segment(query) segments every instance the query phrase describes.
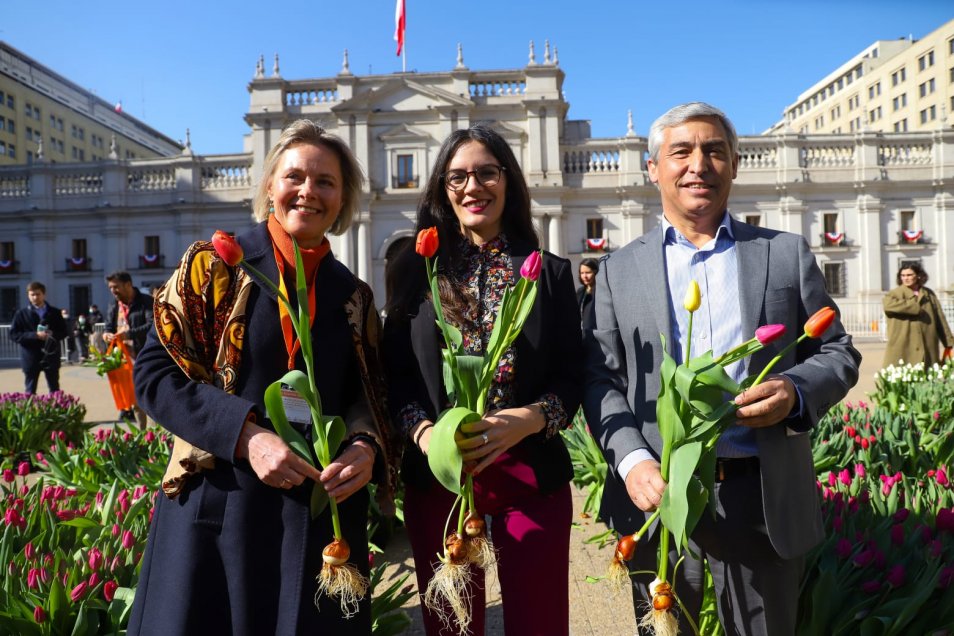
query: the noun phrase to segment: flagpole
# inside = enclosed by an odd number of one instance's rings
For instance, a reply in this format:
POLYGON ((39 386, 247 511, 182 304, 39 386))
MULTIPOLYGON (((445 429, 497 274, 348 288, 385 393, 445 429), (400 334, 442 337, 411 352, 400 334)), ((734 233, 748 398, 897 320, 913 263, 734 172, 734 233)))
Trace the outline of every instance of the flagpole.
POLYGON ((405 41, 403 45, 402 46, 402 73, 406 73, 406 38, 405 41))

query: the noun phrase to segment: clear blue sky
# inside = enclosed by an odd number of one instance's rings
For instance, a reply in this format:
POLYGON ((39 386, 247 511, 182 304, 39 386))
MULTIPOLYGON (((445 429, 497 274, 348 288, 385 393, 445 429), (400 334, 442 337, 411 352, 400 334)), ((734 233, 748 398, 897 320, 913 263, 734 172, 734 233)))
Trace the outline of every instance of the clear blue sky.
MULTIPOLYGON (((520 68, 527 63, 528 41, 534 39, 539 62, 546 37, 559 49, 559 62, 567 77, 563 89, 571 105, 569 118, 591 120, 594 136, 620 136, 626 132, 626 110, 632 109, 638 134, 645 135, 651 121, 675 103, 705 100, 725 110, 742 134, 758 133, 768 128, 800 93, 875 40, 925 35, 954 17, 952 0, 745 0, 724 2, 617 0, 610 1, 524 0, 408 0, 408 70, 447 71, 455 65, 457 42, 463 43, 466 66, 476 70, 520 68)), ((342 51, 347 47, 355 74, 400 72, 402 60, 394 55, 394 0, 344 0, 340 2, 283 0, 277 2, 166 0, 161 2, 48 0, 41 3, 11 0, 3 3, 0 39, 112 103, 122 100, 125 111, 177 140, 190 128, 194 151, 205 154, 241 152, 249 83, 259 55, 265 54, 267 75, 277 51, 284 79, 302 79, 335 75, 341 67, 342 51)))

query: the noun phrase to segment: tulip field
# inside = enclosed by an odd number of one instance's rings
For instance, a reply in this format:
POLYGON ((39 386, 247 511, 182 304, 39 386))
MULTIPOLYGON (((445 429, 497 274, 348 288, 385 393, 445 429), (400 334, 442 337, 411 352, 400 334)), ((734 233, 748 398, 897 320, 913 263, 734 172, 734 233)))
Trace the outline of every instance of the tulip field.
MULTIPOLYGON (((73 397, 59 393, 34 399, 19 393, 0 395, 1 423, 13 445, 0 447, 4 456, 2 468, 3 523, 0 541, 0 563, 5 571, 0 588, 0 634, 35 635, 87 635, 124 634, 135 591, 139 568, 158 487, 168 459, 172 438, 160 429, 128 431, 106 428, 85 432, 76 425, 77 410, 82 408, 73 397), (57 421, 70 432, 56 428, 57 421), (26 447, 20 440, 32 440, 26 447)), ((411 621, 401 607, 411 595, 405 590, 406 576, 374 595, 375 636, 401 633, 411 621)), ((379 563, 372 571, 372 586, 381 581, 385 563, 379 563)))

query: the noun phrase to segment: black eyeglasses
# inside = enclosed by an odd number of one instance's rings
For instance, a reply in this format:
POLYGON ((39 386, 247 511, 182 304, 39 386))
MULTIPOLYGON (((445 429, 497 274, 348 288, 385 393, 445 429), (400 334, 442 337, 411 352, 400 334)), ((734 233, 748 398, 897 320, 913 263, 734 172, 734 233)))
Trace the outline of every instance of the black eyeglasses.
POLYGON ((457 170, 452 170, 448 171, 442 175, 446 187, 455 192, 462 190, 465 187, 470 175, 473 175, 477 182, 484 187, 491 187, 497 184, 500 180, 505 167, 493 165, 484 165, 473 171, 457 170))

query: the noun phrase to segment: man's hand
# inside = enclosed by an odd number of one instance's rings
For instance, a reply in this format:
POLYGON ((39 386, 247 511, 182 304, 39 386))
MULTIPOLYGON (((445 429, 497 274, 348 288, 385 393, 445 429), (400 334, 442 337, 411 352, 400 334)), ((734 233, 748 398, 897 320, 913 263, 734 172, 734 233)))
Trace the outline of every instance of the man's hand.
POLYGON ((638 508, 644 512, 651 512, 655 510, 661 501, 663 493, 667 485, 660 473, 660 464, 654 460, 645 460, 635 465, 628 473, 625 481, 627 491, 631 499, 638 508))
POLYGON ((783 375, 769 375, 762 383, 739 394, 735 399, 735 403, 739 407, 736 413, 737 419, 737 424, 754 428, 771 426, 780 422, 789 416, 796 404, 798 398, 795 386, 789 378, 783 375))

